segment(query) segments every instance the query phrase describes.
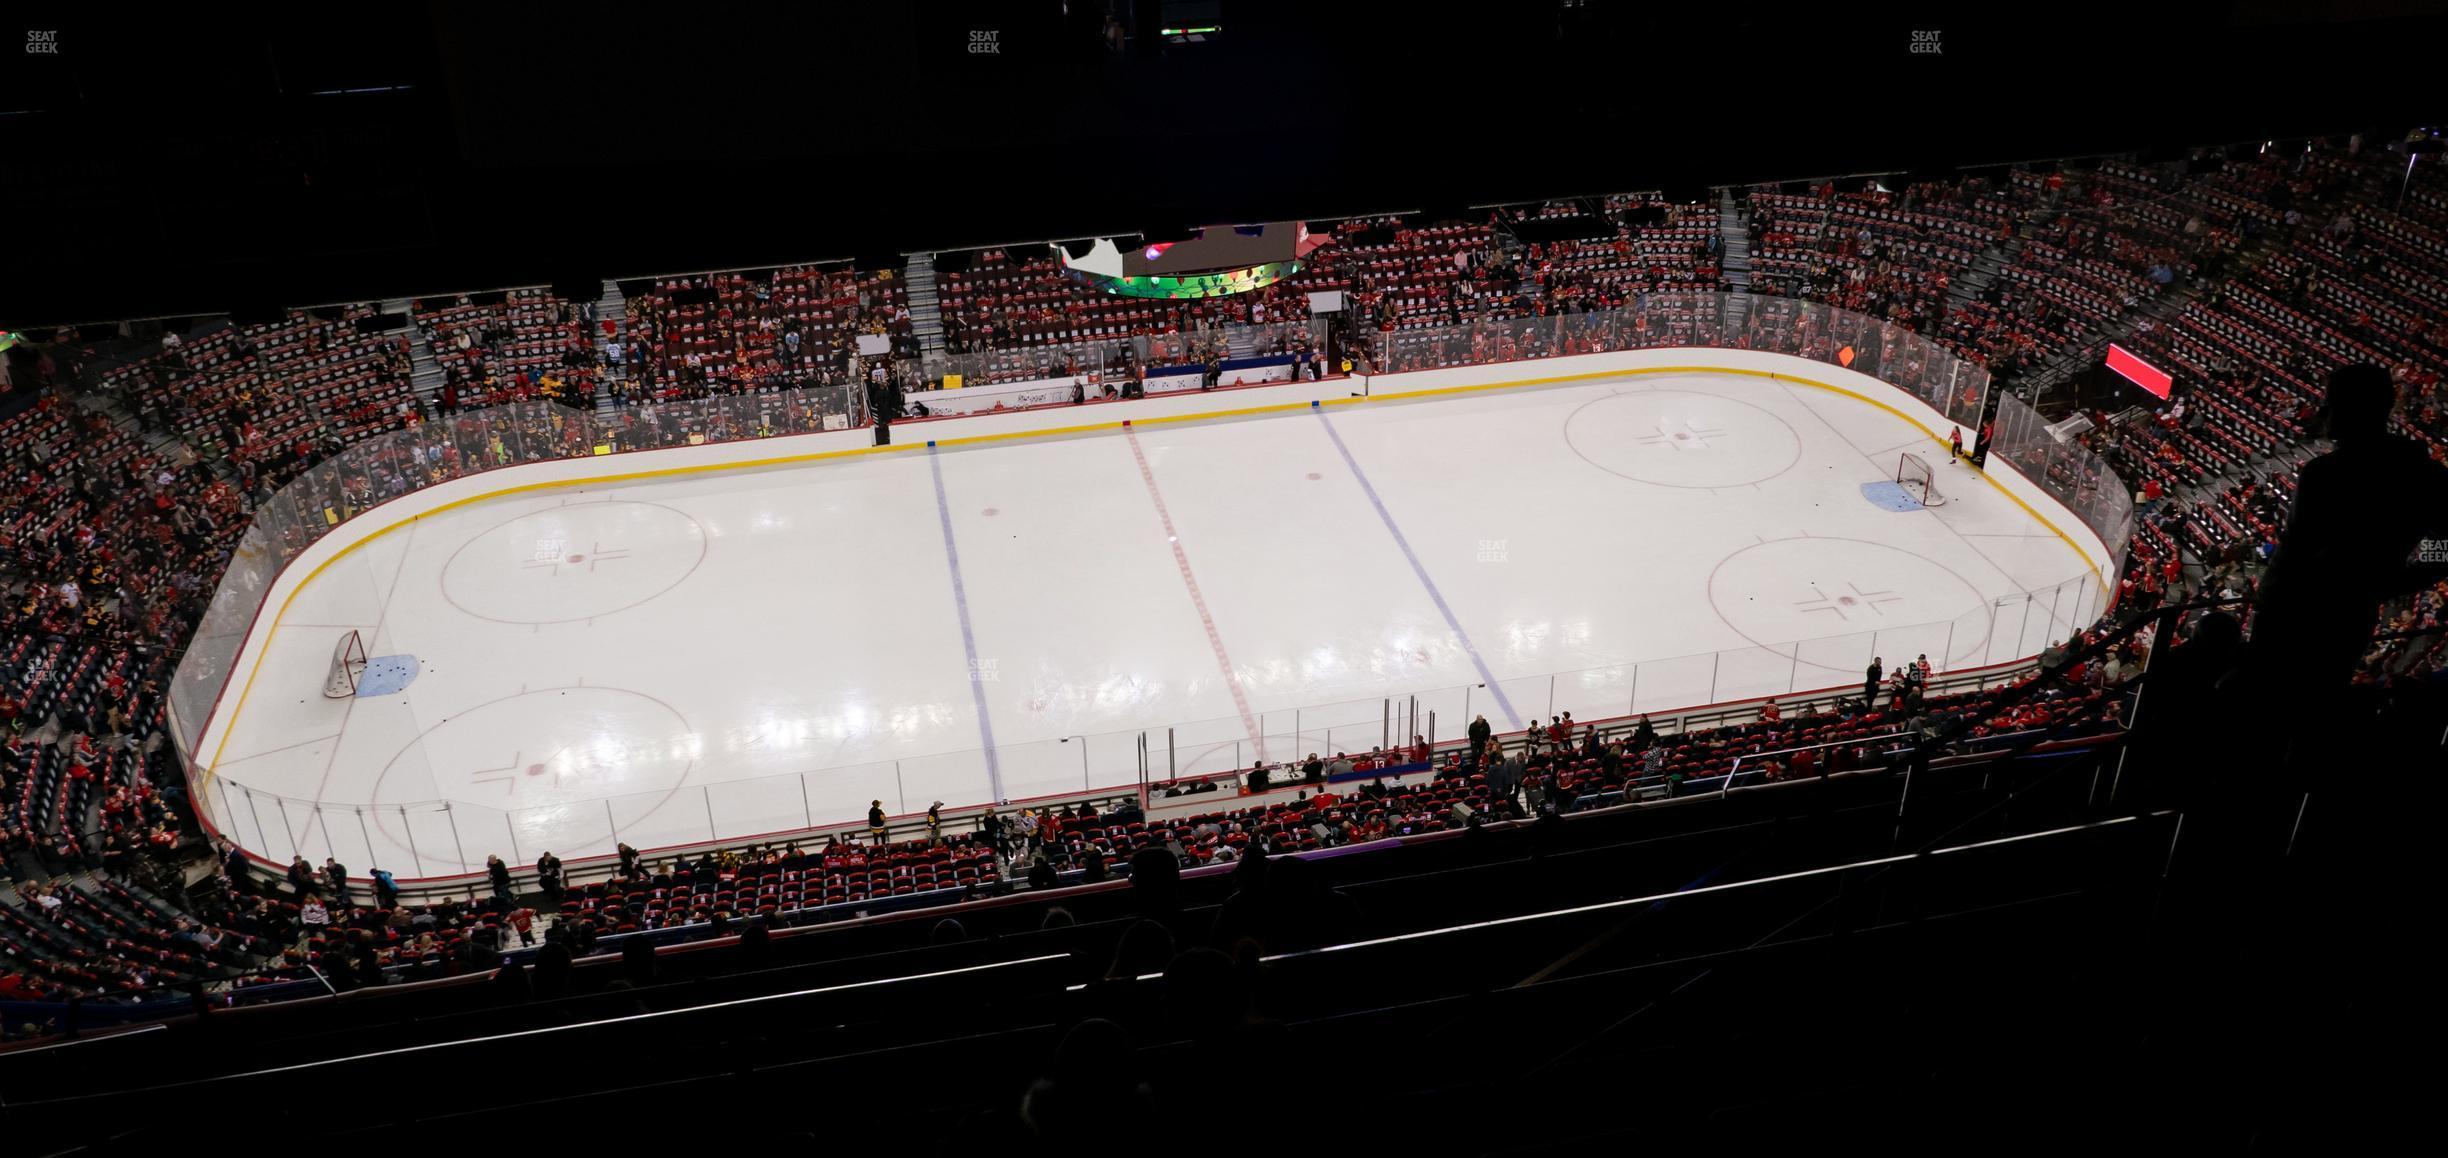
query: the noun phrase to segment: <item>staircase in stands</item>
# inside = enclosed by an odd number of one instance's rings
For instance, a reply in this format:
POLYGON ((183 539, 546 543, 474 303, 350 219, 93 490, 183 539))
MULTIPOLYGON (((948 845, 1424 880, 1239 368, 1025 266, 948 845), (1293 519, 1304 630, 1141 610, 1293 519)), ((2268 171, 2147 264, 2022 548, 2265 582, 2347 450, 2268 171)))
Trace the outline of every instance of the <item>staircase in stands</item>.
POLYGON ((1723 282, 1727 289, 1739 294, 1746 294, 1750 291, 1751 250, 1746 219, 1730 188, 1719 189, 1717 209, 1722 246, 1719 265, 1723 282))
MULTIPOLYGON (((615 281, 605 278, 596 307, 597 322, 589 336, 598 356, 604 360, 603 377, 626 373, 625 365, 615 366, 607 353, 607 342, 602 323, 606 318, 614 322, 623 342, 628 340, 628 325, 625 296, 615 281)), ((614 407, 609 390, 598 390, 595 403, 598 415, 608 419, 614 414, 614 407)))
POLYGON ((931 253, 918 253, 910 256, 905 276, 913 333, 922 357, 931 361, 939 356, 944 347, 939 290, 931 253))
POLYGON ((415 323, 413 298, 384 300, 379 307, 383 313, 400 315, 405 321, 404 329, 385 336, 405 336, 410 340, 412 390, 424 409, 431 411, 446 376, 422 330, 415 323))

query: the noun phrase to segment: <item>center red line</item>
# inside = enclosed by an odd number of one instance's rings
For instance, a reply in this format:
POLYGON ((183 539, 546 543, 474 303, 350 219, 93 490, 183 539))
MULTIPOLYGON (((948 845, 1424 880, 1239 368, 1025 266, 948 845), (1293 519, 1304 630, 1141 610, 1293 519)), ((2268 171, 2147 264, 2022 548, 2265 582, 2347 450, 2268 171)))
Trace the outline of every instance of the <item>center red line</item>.
POLYGON ((1206 633, 1214 655, 1227 681, 1231 696, 1254 746, 1258 760, 1262 763, 1267 759, 1263 735, 1248 701, 1243 683, 1227 651, 1217 626, 1205 602, 1197 580, 1146 457, 1134 430, 1126 422, 1124 433, 1175 558, 1180 575, 1206 633))

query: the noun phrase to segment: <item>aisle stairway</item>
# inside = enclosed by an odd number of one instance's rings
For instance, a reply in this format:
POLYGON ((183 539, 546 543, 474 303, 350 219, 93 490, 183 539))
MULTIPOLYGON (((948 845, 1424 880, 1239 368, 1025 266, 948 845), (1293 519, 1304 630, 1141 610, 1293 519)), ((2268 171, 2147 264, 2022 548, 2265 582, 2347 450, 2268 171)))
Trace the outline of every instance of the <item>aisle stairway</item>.
POLYGON ((1747 295, 1750 287, 1751 251, 1746 220, 1730 188, 1721 188, 1718 192, 1719 231, 1722 239, 1721 272, 1726 289, 1747 295))
POLYGON ((1224 328, 1229 357, 1236 359, 1252 357, 1256 352, 1255 328, 1246 326, 1232 325, 1224 328))
POLYGON ((424 408, 431 410, 445 378, 445 373, 434 356, 433 351, 422 330, 415 324, 413 299, 394 299, 381 302, 381 309, 387 313, 396 312, 406 316, 408 324, 405 334, 409 339, 412 364, 411 379, 412 390, 424 408))
MULTIPOLYGON (((615 281, 606 278, 602 284, 602 293, 596 305, 597 323, 589 339, 594 343, 598 356, 605 359, 604 371, 607 377, 617 372, 626 372, 613 366, 606 352, 607 343, 602 323, 606 318, 614 322, 625 344, 627 336, 626 298, 615 281)), ((597 415, 608 419, 615 413, 609 390, 599 390, 594 401, 597 415)))
POLYGON ((913 334, 923 357, 932 358, 944 349, 939 292, 931 253, 911 254, 905 274, 913 334))
POLYGON ((1986 246, 1974 259, 1963 274, 1949 284, 1947 296, 1951 305, 1962 305, 1974 301, 1994 285, 2002 272, 2016 263, 2024 246, 2025 230, 2019 230, 2004 243, 1986 246))

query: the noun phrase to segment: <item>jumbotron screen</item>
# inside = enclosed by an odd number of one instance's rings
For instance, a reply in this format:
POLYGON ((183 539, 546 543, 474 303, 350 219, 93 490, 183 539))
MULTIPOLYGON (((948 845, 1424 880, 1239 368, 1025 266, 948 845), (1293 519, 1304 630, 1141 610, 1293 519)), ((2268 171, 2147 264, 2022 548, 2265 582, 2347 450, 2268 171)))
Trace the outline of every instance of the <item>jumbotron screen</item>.
POLYGON ((1223 297, 1266 287, 1297 273, 1302 262, 1293 260, 1212 273, 1176 276, 1088 277, 1090 282, 1106 292, 1124 296, 1169 299, 1223 297))
POLYGON ((2107 368, 2132 382, 2145 391, 2163 400, 2170 396, 2173 377, 2112 342, 2109 346, 2105 363, 2107 368))

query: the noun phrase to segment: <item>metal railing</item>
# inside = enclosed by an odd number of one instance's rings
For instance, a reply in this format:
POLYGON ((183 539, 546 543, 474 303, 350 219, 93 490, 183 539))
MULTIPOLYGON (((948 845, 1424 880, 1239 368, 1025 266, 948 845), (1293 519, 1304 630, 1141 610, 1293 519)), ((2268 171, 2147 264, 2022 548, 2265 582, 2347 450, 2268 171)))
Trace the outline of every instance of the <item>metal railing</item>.
POLYGON ((1984 368, 1961 359, 1942 344, 1903 326, 1802 299, 1715 292, 1661 292, 1640 295, 1625 309, 1547 315, 1466 317, 1449 325, 1403 327, 1375 335, 1375 366, 1381 372, 1445 368, 1560 355, 1674 347, 1718 347, 1787 354, 1849 368, 1908 392, 1966 431, 1967 445, 1980 423, 1992 379, 1984 368))
POLYGON ((628 407, 607 418, 546 402, 521 402, 452 415, 359 442, 300 474, 257 507, 167 689, 167 711, 173 737, 190 758, 232 675, 237 658, 273 586, 285 568, 322 537, 389 500, 463 477, 529 463, 850 428, 864 423, 864 394, 850 386, 760 392, 628 407))
POLYGON ((525 808, 499 808, 455 799, 361 805, 301 799, 210 776, 198 787, 198 809, 231 840, 272 861, 333 856, 348 865, 385 866, 412 878, 447 878, 482 872, 489 853, 521 865, 547 850, 569 859, 608 856, 619 843, 654 851, 781 838, 853 823, 837 802, 869 796, 897 816, 922 811, 946 784, 975 785, 976 797, 947 801, 963 814, 986 802, 998 775, 1006 802, 1049 801, 1296 761, 1312 751, 1325 757, 1407 745, 1417 735, 1438 744, 1459 737, 1479 714, 1504 733, 1568 711, 1585 721, 1800 694, 1858 689, 1874 656, 1898 666, 1926 653, 1936 673, 1966 672, 2027 658, 2095 621, 2105 609, 2104 593, 2088 571, 2053 585, 1984 602, 1953 619, 1675 657, 1302 705, 1172 724, 845 765, 813 765, 803 770, 525 808))
MULTIPOLYGON (((813 802, 871 797, 901 815, 919 810, 947 784, 977 785, 978 794, 955 805, 1069 796, 1294 760, 1307 753, 1358 752, 1459 735, 1479 713, 1503 730, 1569 710, 1582 720, 1854 687, 1874 655, 1900 664, 1925 653, 1940 674, 2025 659, 2101 617, 2108 594, 2090 571, 1987 601, 1948 620, 1366 698, 1317 700, 1240 716, 791 772, 526 809, 503 809, 446 800, 368 805, 320 803, 255 790, 214 776, 197 778, 197 810, 223 833, 265 858, 326 857, 438 879, 480 872, 487 854, 506 853, 515 864, 548 849, 570 860, 609 855, 617 842, 649 850, 781 837, 853 819, 816 812, 813 802)), ((481 470, 609 450, 697 444, 844 426, 857 420, 858 392, 846 387, 637 407, 610 423, 542 403, 491 408, 368 442, 308 472, 260 509, 170 690, 172 731, 191 754, 267 593, 283 568, 321 535, 386 498, 481 470)), ((1478 319, 1457 327, 1390 331, 1377 337, 1390 370, 1617 349, 1713 345, 1797 354, 1842 365, 1902 388, 1970 428, 1985 403, 1988 375, 1909 330, 1813 303, 1725 294, 1648 294, 1628 310, 1525 319, 1478 319)), ((2081 483, 2064 489, 2076 511, 2121 552, 2132 513, 2111 470, 2061 447, 2050 464, 2071 464, 2081 483)))
POLYGON ((1328 339, 1324 320, 1306 317, 1257 325, 1221 322, 1170 333, 1102 336, 1020 345, 1004 345, 960 352, 938 351, 924 356, 924 373, 933 380, 959 374, 965 388, 1077 376, 1094 383, 1127 381, 1132 367, 1175 365, 1194 361, 1200 349, 1225 350, 1242 347, 1264 355, 1301 344, 1310 349, 1325 349, 1328 339))

